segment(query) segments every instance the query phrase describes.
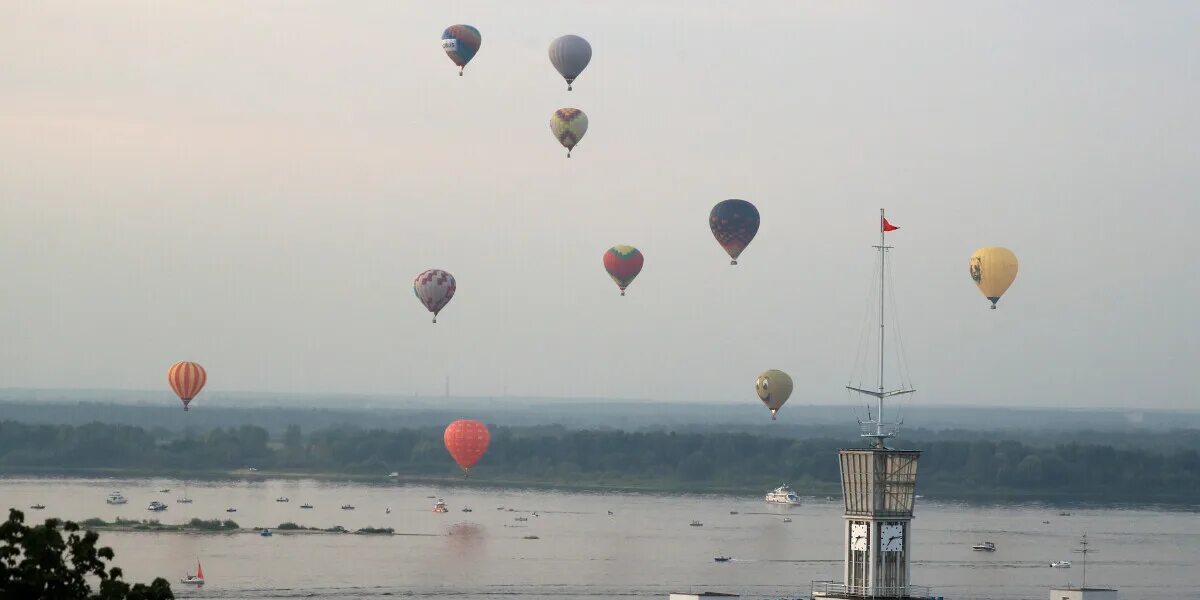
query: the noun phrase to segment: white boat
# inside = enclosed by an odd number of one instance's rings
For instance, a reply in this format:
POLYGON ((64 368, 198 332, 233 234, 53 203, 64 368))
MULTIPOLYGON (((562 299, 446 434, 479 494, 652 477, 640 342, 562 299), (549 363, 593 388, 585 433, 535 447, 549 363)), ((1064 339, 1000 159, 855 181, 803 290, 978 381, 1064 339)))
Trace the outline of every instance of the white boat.
POLYGON ((268 528, 265 528, 261 530, 260 535, 262 537, 270 537, 273 535, 272 530, 268 528))
POLYGON ((193 502, 193 500, 185 495, 185 496, 178 498, 177 498, 176 502, 182 504, 189 504, 193 502))
POLYGON ((989 541, 978 543, 972 546, 973 551, 982 551, 993 552, 997 549, 994 543, 989 541))
POLYGON ((114 505, 122 504, 126 504, 128 502, 127 498, 122 495, 119 491, 115 491, 110 493, 106 499, 106 503, 114 505))
POLYGON ((1050 566, 1053 568, 1071 568, 1071 562, 1063 560, 1058 561, 1050 562, 1050 566))
POLYGON ((180 583, 200 586, 205 583, 205 581, 202 568, 198 560, 197 567, 197 573, 194 575, 189 573, 185 577, 180 579, 180 583))
POLYGON ((397 472, 392 472, 387 476, 390 478, 397 478, 399 477, 399 473, 397 472))
POLYGON ((161 512, 167 510, 168 506, 163 503, 158 501, 151 501, 148 507, 148 510, 156 512, 161 512))
POLYGON ((799 498, 793 490, 786 483, 766 494, 765 501, 769 503, 789 505, 798 505, 801 503, 799 498))
POLYGON ((791 523, 792 521, 793 520, 789 517, 785 517, 783 520, 784 523, 791 523))
POLYGON ((447 513, 448 509, 444 501, 440 499, 435 503, 434 509, 433 507, 432 512, 439 513, 447 513))

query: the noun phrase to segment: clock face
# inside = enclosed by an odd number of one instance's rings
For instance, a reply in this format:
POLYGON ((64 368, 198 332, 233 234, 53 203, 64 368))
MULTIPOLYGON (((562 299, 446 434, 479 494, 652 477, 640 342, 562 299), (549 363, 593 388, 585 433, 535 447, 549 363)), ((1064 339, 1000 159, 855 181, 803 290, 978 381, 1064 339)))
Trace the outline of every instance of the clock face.
POLYGON ((851 549, 857 551, 867 551, 867 543, 868 529, 865 523, 854 523, 851 528, 851 549))
POLYGON ((897 524, 883 524, 880 529, 880 547, 882 551, 889 552, 895 552, 902 551, 904 546, 903 537, 903 529, 901 525, 897 524))

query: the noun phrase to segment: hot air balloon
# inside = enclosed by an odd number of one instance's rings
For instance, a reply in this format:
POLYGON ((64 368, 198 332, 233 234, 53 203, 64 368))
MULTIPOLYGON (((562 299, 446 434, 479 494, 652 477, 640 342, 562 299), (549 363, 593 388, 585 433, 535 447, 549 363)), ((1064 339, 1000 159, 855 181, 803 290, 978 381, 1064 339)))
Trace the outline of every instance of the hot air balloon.
POLYGON ((772 420, 776 420, 776 414, 792 393, 793 385, 792 379, 784 372, 774 369, 770 369, 759 375, 756 381, 755 388, 757 394, 767 408, 770 409, 772 420))
POLYGON ((590 62, 592 51, 590 44, 583 38, 575 35, 565 35, 554 40, 549 47, 549 57, 552 64, 568 84, 568 91, 572 90, 573 81, 577 78, 590 62))
POLYGON ((633 281, 643 268, 644 258, 640 251, 632 246, 624 245, 618 245, 611 248, 604 254, 603 261, 605 268, 610 276, 618 286, 621 291, 621 295, 624 296, 626 287, 633 281))
POLYGON ((738 258, 755 236, 760 226, 760 216, 756 207, 748 201, 737 199, 728 199, 716 204, 710 212, 710 228, 717 241, 731 257, 731 265, 736 265, 738 258))
POLYGON ((456 283, 454 277, 447 272, 437 269, 432 269, 421 273, 415 279, 413 288, 416 296, 427 309, 433 313, 433 322, 435 323, 438 314, 454 296, 456 289, 456 283))
POLYGON ((475 466, 485 453, 488 447, 490 436, 486 425, 479 421, 473 420, 456 420, 447 427, 444 433, 444 443, 451 456, 465 473, 475 466))
POLYGON ((168 371, 168 383, 183 403, 183 410, 188 412, 190 401, 200 393, 206 382, 206 373, 203 367, 196 362, 183 361, 173 364, 168 371))
POLYGON ((984 247, 975 251, 970 258, 969 265, 970 274, 980 290, 991 302, 991 309, 997 309, 996 305, 1000 298, 1014 281, 1018 271, 1018 262, 1016 257, 1008 248, 998 247, 984 247))
POLYGON ((460 67, 460 77, 465 67, 477 53, 481 45, 481 35, 478 29, 472 26, 463 24, 457 24, 446 28, 442 35, 442 48, 454 63, 460 67))
POLYGON ((588 118, 584 112, 575 108, 564 108, 556 110, 550 121, 550 127, 553 134, 560 143, 569 150, 566 156, 570 157, 571 151, 581 140, 588 128, 588 118))

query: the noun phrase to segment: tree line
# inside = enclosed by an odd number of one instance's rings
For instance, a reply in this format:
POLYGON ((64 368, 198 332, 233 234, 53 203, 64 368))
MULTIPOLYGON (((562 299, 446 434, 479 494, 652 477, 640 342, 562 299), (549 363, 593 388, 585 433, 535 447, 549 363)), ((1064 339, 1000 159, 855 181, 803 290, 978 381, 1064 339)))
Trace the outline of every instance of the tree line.
MULTIPOLYGON (((550 485, 578 485, 757 492, 786 481, 804 493, 837 494, 839 473, 835 450, 862 445, 854 438, 789 438, 733 432, 642 432, 571 430, 555 426, 493 427, 490 449, 471 475, 475 480, 550 485)), ((123 425, 36 425, 0 421, 0 469, 30 471, 64 469, 132 469, 159 473, 235 469, 251 466, 267 471, 382 475, 393 471, 411 477, 449 478, 458 470, 443 447, 441 427, 377 431, 335 426, 307 433, 290 425, 280 437, 272 439, 264 428, 248 425, 187 435, 123 425)), ((1200 456, 1195 449, 1162 450, 1077 442, 1037 445, 1019 441, 945 440, 932 436, 896 441, 899 447, 923 450, 918 492, 961 496, 1003 493, 1103 500, 1174 500, 1193 502, 1200 489, 1200 456)))

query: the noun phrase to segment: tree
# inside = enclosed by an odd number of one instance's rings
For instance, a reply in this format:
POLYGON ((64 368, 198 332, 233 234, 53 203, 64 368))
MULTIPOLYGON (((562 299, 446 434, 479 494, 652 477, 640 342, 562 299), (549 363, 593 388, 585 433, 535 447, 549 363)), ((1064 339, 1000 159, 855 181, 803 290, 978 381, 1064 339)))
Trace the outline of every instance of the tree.
POLYGON ((24 525, 24 513, 11 508, 9 519, 0 528, 0 598, 83 600, 165 600, 174 598, 167 580, 158 577, 148 586, 140 583, 131 585, 121 580, 123 571, 118 567, 106 568, 104 561, 113 561, 114 554, 110 547, 97 547, 98 535, 90 530, 80 534, 80 526, 73 522, 47 519, 43 525, 31 526, 24 525), (98 579, 99 591, 93 592, 88 578, 98 579))

